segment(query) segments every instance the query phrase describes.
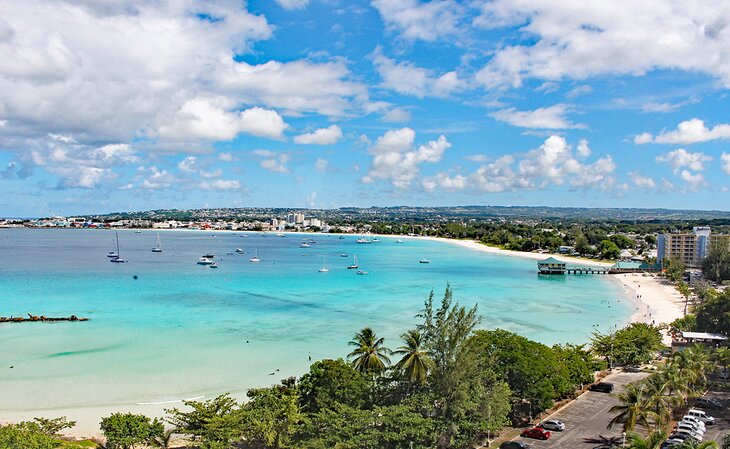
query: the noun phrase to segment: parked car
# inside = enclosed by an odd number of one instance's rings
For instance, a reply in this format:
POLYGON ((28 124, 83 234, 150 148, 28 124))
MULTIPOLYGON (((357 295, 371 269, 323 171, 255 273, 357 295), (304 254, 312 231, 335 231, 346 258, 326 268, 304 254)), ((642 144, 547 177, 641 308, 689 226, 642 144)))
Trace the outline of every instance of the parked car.
POLYGON ((703 440, 703 435, 697 432, 684 428, 678 428, 674 430, 673 435, 686 435, 694 439, 699 442, 703 440))
POLYGON ((515 441, 510 441, 512 442, 508 442, 502 443, 499 447, 499 449, 530 449, 530 446, 523 442, 515 441))
POLYGON ((704 436, 704 431, 701 429, 696 425, 692 423, 686 422, 679 422, 675 427, 675 431, 682 430, 687 430, 701 436, 704 436))
POLYGON ((553 431, 563 431, 565 428, 565 424, 558 420, 550 419, 541 422, 536 426, 541 428, 553 431))
POLYGON ((714 417, 707 415, 705 411, 700 409, 690 409, 687 413, 687 415, 694 417, 702 421, 707 425, 714 424, 715 420, 714 417))
POLYGON ((549 439, 551 435, 551 432, 538 427, 533 428, 528 430, 523 431, 520 436, 523 437, 545 440, 549 439))
POLYGON ((704 397, 700 397, 695 400, 695 404, 702 407, 706 408, 721 409, 723 408, 721 403, 715 399, 704 397))
POLYGON ((697 425, 704 431, 706 431, 706 427, 705 423, 701 420, 695 417, 689 415, 685 415, 682 419, 682 422, 689 422, 697 425))
POLYGON ((628 365, 630 366, 625 366, 623 369, 623 371, 631 373, 637 373, 642 371, 642 367, 637 365, 628 365))
POLYGON ((669 440, 678 441, 679 441, 683 442, 688 439, 699 443, 699 439, 695 438, 688 434, 684 433, 675 433, 677 432, 673 433, 669 436, 669 440))
POLYGON ((614 384, 606 382, 599 382, 595 384, 594 384, 589 387, 589 390, 592 391, 607 393, 611 393, 612 392, 614 388, 614 384))

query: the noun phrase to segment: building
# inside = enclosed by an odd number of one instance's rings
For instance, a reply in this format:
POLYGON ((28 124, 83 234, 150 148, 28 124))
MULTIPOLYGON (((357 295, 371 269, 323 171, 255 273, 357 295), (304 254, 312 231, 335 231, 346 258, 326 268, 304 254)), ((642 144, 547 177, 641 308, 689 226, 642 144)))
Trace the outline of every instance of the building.
POLYGON ((726 245, 730 244, 730 236, 726 235, 711 234, 711 227, 694 227, 692 233, 684 234, 676 233, 664 234, 660 234, 657 241, 657 259, 661 261, 670 258, 678 258, 683 261, 686 267, 695 268, 700 266, 704 258, 707 257, 711 247, 716 244, 722 244, 726 245))
POLYGON ((549 258, 538 262, 538 269, 540 274, 566 274, 566 263, 557 259, 551 257, 549 258))

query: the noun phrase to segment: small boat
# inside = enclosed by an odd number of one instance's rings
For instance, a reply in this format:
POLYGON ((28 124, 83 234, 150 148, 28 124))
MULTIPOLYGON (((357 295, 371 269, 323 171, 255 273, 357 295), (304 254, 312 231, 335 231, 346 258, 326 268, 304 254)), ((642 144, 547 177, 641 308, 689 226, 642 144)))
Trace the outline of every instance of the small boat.
POLYGON ((117 263, 125 263, 128 261, 124 259, 123 259, 118 255, 120 254, 119 245, 118 232, 116 232, 116 257, 109 258, 110 262, 117 263))
POLYGON ((344 253, 342 253, 341 252, 340 257, 348 257, 348 254, 344 253))
POLYGON ((345 238, 345 237, 341 235, 337 238, 340 240, 346 239, 345 238))
POLYGON ((241 248, 236 248, 235 252, 239 254, 243 254, 244 252, 245 251, 241 248))
POLYGON ((283 233, 277 233, 276 236, 281 237, 285 237, 285 234, 283 233))
POLYGON ((356 243, 361 244, 369 244, 373 243, 371 240, 363 238, 361 238, 356 240, 356 243))
POLYGON ((108 252, 107 257, 112 258, 117 258, 118 256, 117 252, 113 250, 112 250, 108 252))
POLYGON ((250 262, 254 263, 258 263, 261 260, 258 255, 257 251, 256 249, 254 257, 250 258, 250 262))
POLYGON ((319 268, 318 272, 322 273, 329 272, 329 270, 326 265, 326 257, 324 257, 323 267, 319 268))
POLYGON ((298 246, 301 248, 309 248, 310 246, 310 244, 305 242, 303 242, 298 246))
POLYGON ((157 237, 157 243, 155 247, 153 247, 151 251, 155 253, 160 253, 162 252, 160 236, 158 232, 157 237))
POLYGON ((197 262, 198 265, 210 265, 214 263, 212 260, 206 257, 200 257, 197 262))
POLYGON ((368 272, 363 270, 359 270, 355 273, 358 275, 367 275, 368 273, 368 272))
POLYGON ((355 269, 359 268, 359 267, 356 255, 354 255, 353 258, 353 264, 348 266, 347 265, 347 269, 355 269))
POLYGON ((370 241, 373 243, 380 243, 381 241, 381 240, 377 238, 374 238, 370 241))
POLYGON ((140 230, 136 230, 135 233, 139 234, 143 231, 140 230))
POLYGON ((214 259, 215 257, 214 253, 209 253, 202 256, 203 257, 209 259, 214 259))
POLYGON ((430 263, 430 260, 426 259, 423 259, 419 260, 419 263, 424 264, 426 264, 430 263))
POLYGON ((211 263, 209 266, 209 268, 217 268, 219 267, 217 263, 211 263))
POLYGON ((394 243, 398 244, 402 244, 403 242, 404 241, 400 239, 396 239, 394 243))

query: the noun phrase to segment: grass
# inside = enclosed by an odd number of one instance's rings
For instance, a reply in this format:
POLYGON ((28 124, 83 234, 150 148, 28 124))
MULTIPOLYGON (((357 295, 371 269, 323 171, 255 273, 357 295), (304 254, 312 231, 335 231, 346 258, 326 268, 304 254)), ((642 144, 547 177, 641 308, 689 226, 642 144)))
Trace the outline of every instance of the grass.
POLYGON ((93 449, 97 448, 97 444, 91 440, 75 441, 71 441, 57 440, 58 446, 59 449, 93 449))

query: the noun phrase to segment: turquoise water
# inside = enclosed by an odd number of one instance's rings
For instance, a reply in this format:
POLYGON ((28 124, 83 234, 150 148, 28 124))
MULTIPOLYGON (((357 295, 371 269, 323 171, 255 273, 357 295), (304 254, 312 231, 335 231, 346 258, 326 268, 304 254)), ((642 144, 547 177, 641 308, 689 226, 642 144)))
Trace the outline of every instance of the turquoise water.
POLYGON ((311 359, 346 356, 350 338, 363 326, 372 326, 392 348, 400 344, 396 337, 417 322, 414 318, 432 288, 438 297, 449 282, 456 300, 466 305, 479 304, 483 328, 504 328, 548 344, 560 342, 585 343, 593 330, 609 330, 628 321, 632 310, 619 285, 601 276, 538 277, 534 261, 482 253, 447 243, 410 239, 396 245, 391 237, 370 245, 355 244, 356 237, 290 234, 282 238, 272 234, 175 231, 160 232, 164 253, 151 253, 158 233, 118 231, 122 254, 129 264, 111 264, 107 258, 115 232, 95 230, 0 229, 0 315, 88 316, 93 320, 82 323, 44 323, 0 324, 0 416, 24 411, 170 403, 181 398, 208 397, 227 391, 243 397, 246 388, 269 385, 285 377, 306 373, 311 359), (199 256, 213 251, 220 266, 217 270, 195 264, 199 256), (346 268, 355 252, 367 276, 359 276, 346 268), (309 249, 298 246, 305 236, 316 239, 309 249), (248 262, 256 249, 262 261, 257 264, 248 262), (326 260, 329 273, 317 272, 326 260), (431 264, 419 264, 421 258, 431 259, 431 264), (230 254, 241 247, 245 255, 230 254))

